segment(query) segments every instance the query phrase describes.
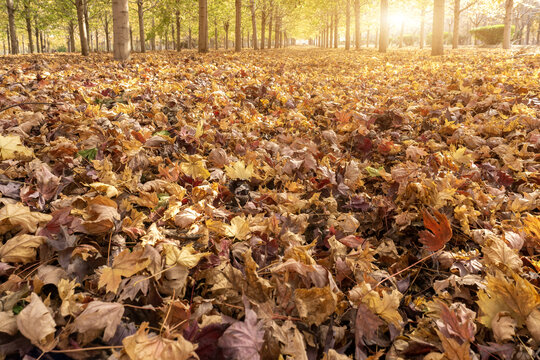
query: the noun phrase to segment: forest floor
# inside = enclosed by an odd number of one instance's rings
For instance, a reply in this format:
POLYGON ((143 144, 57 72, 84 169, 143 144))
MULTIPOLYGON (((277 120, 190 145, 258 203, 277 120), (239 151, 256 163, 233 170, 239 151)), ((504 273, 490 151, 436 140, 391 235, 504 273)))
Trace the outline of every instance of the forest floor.
POLYGON ((193 52, 136 54, 126 63, 113 62, 109 55, 0 57, 0 356, 58 359, 108 358, 113 359, 274 359, 290 357, 296 359, 424 359, 534 359, 540 345, 540 56, 491 50, 453 52, 443 58, 431 58, 428 52, 393 51, 384 56, 370 50, 361 51, 288 49, 259 52, 197 54, 193 52))

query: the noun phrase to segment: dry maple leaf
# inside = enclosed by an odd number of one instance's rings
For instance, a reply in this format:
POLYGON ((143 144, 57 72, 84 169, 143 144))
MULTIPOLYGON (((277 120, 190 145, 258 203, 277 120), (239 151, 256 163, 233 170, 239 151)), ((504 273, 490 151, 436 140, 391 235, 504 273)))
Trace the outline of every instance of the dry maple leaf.
POLYGON ((24 146, 21 141, 20 137, 12 135, 4 136, 0 135, 0 160, 2 160, 28 158, 33 156, 33 150, 24 146))
POLYGON ((23 263, 23 264, 34 261, 36 257, 37 248, 45 242, 46 238, 42 236, 37 236, 26 234, 22 234, 14 237, 7 241, 4 245, 0 246, 0 261, 16 263, 23 263))
POLYGON ((139 250, 130 252, 127 248, 115 257, 112 267, 105 266, 100 277, 98 285, 100 288, 106 286, 107 291, 116 293, 121 281, 122 276, 127 277, 131 276, 144 269, 151 263, 150 259, 144 257, 144 250, 139 250))
POLYGON ((19 331, 35 345, 44 351, 52 350, 55 345, 54 335, 56 330, 56 324, 51 314, 41 299, 36 293, 32 292, 30 304, 25 307, 19 314, 17 317, 17 324, 19 331))
POLYGON ((445 245, 452 237, 452 230, 449 222, 445 215, 435 210, 434 213, 435 217, 425 210, 422 211, 424 225, 429 231, 426 230, 419 232, 420 237, 419 240, 429 250, 434 252, 442 249, 445 245))

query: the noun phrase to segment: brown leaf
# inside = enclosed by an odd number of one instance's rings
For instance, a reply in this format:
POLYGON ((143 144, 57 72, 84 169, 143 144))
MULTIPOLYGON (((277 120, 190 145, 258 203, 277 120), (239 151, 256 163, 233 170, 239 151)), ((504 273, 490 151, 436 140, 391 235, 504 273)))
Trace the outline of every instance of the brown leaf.
POLYGON ((52 216, 48 214, 44 214, 36 212, 31 212, 29 208, 19 203, 14 204, 6 204, 0 211, 0 234, 4 234, 9 231, 14 230, 20 230, 25 233, 35 233, 39 225, 45 224, 51 220, 52 216))
POLYGON ((437 330, 437 333, 442 343, 443 348, 446 356, 449 360, 471 360, 470 353, 470 346, 469 342, 464 342, 461 344, 454 339, 445 337, 444 335, 437 330))
POLYGON ((72 325, 73 329, 81 333, 105 329, 103 336, 104 341, 108 341, 113 337, 117 327, 121 321, 124 310, 124 306, 119 303, 114 303, 98 301, 94 301, 89 303, 85 310, 75 319, 72 325))
POLYGON ((422 210, 424 225, 429 231, 426 230, 419 232, 420 237, 419 241, 426 246, 427 249, 431 251, 437 251, 443 248, 448 241, 452 238, 452 230, 449 222, 445 215, 436 210, 434 211, 435 217, 425 210, 422 210))
POLYGON ((258 323, 256 313, 252 310, 246 307, 246 314, 244 322, 238 321, 232 324, 223 334, 219 339, 218 342, 219 347, 223 349, 223 352, 226 357, 237 360, 257 360, 261 358, 259 352, 261 349, 264 342, 264 330, 262 330, 262 324, 258 323))
POLYGON ((4 262, 13 263, 28 263, 34 261, 36 257, 37 248, 45 242, 46 238, 41 236, 37 236, 26 234, 18 235, 7 241, 4 245, 0 246, 0 260, 4 262))
POLYGON ((17 324, 19 331, 35 345, 44 351, 52 350, 56 344, 54 338, 56 324, 51 314, 40 298, 36 293, 32 292, 31 297, 30 304, 25 307, 17 316, 17 324))
POLYGON ((335 311, 337 304, 337 295, 332 292, 330 285, 323 288, 297 289, 294 292, 296 306, 300 317, 306 320, 310 324, 320 325, 327 320, 329 315, 335 311))
POLYGON ((115 293, 118 289, 122 276, 127 277, 131 276, 144 269, 150 264, 150 259, 144 257, 144 250, 142 249, 130 252, 127 248, 115 257, 112 267, 105 266, 102 270, 98 285, 100 288, 105 286, 108 291, 115 293))

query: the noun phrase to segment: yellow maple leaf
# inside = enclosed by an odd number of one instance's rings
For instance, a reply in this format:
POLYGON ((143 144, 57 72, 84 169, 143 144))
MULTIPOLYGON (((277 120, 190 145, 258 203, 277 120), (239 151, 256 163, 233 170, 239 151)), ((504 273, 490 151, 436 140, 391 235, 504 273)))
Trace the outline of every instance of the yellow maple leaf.
POLYGON ((225 166, 225 171, 228 177, 232 179, 249 180, 253 177, 254 173, 254 168, 252 164, 245 165, 244 161, 241 160, 234 163, 230 166, 225 166))
POLYGON ((167 267, 175 265, 181 265, 186 267, 189 269, 195 267, 202 258, 210 254, 209 252, 199 253, 193 248, 193 244, 190 244, 180 249, 174 244, 163 244, 163 250, 165 254, 165 263, 167 267))
POLYGON ((38 247, 45 242, 46 238, 41 236, 37 236, 26 234, 18 235, 7 241, 4 245, 0 246, 0 261, 5 262, 22 263, 26 263, 34 261, 36 257, 37 246, 38 247))
POLYGON ((246 240, 250 233, 249 221, 244 217, 237 216, 231 220, 231 225, 225 225, 225 234, 226 236, 235 238, 239 240, 246 240))
POLYGON ((0 135, 0 160, 17 159, 28 158, 33 156, 33 150, 24 146, 21 141, 20 137, 12 135, 4 136, 0 135))
POLYGON ((201 179, 205 180, 210 176, 210 172, 206 168, 204 160, 200 156, 194 155, 192 156, 186 156, 188 161, 184 162, 179 165, 181 170, 187 175, 195 179, 201 179))
POLYGON ((150 264, 151 260, 143 256, 145 250, 139 250, 130 252, 127 248, 115 257, 112 267, 105 266, 102 270, 102 273, 99 280, 98 287, 102 288, 102 287, 106 286, 106 290, 111 292, 116 293, 121 282, 122 276, 127 277, 131 276, 144 269, 150 264))
POLYGON ((488 328, 491 328, 493 320, 498 313, 503 312, 508 312, 513 319, 516 320, 517 326, 521 327, 525 322, 530 313, 540 304, 540 296, 532 284, 527 281, 516 274, 512 274, 513 281, 507 279, 502 273, 498 272, 495 276, 489 275, 486 277, 487 283, 485 290, 480 290, 478 293, 479 300, 477 302, 480 308, 480 312, 479 321, 488 328))

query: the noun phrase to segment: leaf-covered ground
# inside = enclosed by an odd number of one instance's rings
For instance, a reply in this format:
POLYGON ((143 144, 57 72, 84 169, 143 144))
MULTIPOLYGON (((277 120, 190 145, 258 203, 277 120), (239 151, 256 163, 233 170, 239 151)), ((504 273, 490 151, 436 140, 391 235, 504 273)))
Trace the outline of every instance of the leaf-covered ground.
POLYGON ((385 56, 369 51, 286 50, 265 52, 217 53, 201 56, 194 53, 137 55, 123 65, 104 55, 11 57, 0 58, 0 356, 54 359, 108 358, 113 359, 347 359, 533 359, 538 355, 540 340, 540 216, 540 56, 490 52, 461 51, 440 59, 409 52, 396 52, 385 56))

